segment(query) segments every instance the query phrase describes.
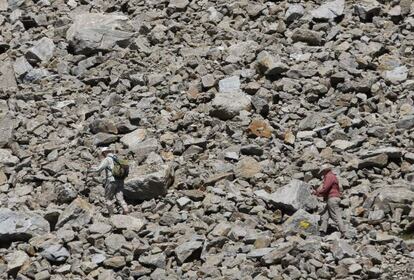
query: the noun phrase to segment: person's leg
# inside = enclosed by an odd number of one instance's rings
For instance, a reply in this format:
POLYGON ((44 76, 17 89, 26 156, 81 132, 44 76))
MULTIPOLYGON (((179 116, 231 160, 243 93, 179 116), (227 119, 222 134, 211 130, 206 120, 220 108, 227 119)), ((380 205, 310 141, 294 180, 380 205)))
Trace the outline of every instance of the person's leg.
POLYGON ((116 188, 116 187, 114 184, 114 182, 107 182, 105 186, 105 203, 107 207, 109 215, 112 215, 114 212, 114 205, 113 207, 114 201, 114 196, 116 188))
POLYGON ((319 231, 326 234, 327 232, 328 225, 329 215, 327 207, 328 207, 326 203, 324 210, 320 214, 322 222, 319 231))
POLYGON ((340 201, 340 198, 334 197, 328 199, 328 209, 329 215, 331 218, 336 224, 339 230, 342 234, 345 234, 345 229, 342 218, 342 212, 339 205, 340 201))
POLYGON ((129 209, 127 204, 124 199, 123 192, 123 181, 117 181, 117 188, 116 193, 115 195, 116 199, 122 208, 125 215, 129 213, 129 209))

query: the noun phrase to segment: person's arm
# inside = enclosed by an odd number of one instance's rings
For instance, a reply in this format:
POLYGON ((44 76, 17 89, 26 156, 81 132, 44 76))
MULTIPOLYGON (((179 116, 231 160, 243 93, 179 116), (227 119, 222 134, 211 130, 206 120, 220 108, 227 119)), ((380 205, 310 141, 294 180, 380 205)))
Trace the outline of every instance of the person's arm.
POLYGON ((107 158, 105 158, 101 163, 99 166, 93 167, 88 171, 92 172, 96 172, 99 173, 103 171, 104 170, 109 167, 109 162, 107 158))
POLYGON ((325 196, 329 191, 335 181, 335 178, 332 176, 327 176, 324 180, 322 188, 317 190, 316 193, 316 195, 321 196, 325 196))

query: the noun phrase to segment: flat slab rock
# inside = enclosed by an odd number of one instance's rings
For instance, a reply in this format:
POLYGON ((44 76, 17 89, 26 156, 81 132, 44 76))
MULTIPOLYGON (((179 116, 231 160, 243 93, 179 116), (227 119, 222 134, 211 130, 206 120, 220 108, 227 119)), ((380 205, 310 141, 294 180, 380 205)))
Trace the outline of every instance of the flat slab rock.
POLYGON ((19 212, 10 210, 6 208, 0 208, 0 241, 6 241, 29 240, 31 237, 43 235, 49 233, 50 227, 49 222, 39 215, 31 212, 19 212))
POLYGON ((280 188, 275 192, 269 195, 269 194, 262 191, 255 192, 256 196, 257 195, 266 201, 268 201, 276 206, 282 210, 292 213, 300 209, 308 210, 312 210, 317 208, 318 202, 315 196, 311 195, 310 186, 304 182, 299 180, 293 179, 289 184, 284 186, 280 188))
POLYGON ((94 53, 100 51, 110 51, 117 45, 123 46, 128 45, 129 41, 133 35, 133 33, 126 31, 124 27, 127 25, 128 17, 123 15, 113 14, 87 13, 79 14, 74 17, 74 21, 66 33, 66 38, 77 53, 87 53, 85 54, 94 53))

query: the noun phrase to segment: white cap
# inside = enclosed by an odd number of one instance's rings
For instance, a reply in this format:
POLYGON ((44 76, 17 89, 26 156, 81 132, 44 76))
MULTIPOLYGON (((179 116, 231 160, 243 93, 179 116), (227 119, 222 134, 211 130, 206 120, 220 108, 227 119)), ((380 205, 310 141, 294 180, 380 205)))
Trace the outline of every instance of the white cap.
POLYGON ((328 170, 332 170, 332 166, 329 164, 323 164, 320 169, 319 172, 322 173, 324 171, 328 170))
POLYGON ((110 148, 108 147, 105 147, 101 148, 101 153, 109 152, 113 152, 114 151, 110 148))

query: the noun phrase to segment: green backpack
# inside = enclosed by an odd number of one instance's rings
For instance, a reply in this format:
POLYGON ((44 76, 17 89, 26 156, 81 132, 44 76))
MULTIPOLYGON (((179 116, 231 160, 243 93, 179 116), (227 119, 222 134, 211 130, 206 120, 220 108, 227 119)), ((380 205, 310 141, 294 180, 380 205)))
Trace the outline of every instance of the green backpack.
POLYGON ((112 160, 113 158, 114 166, 112 170, 112 175, 113 175, 115 179, 120 180, 126 179, 129 173, 129 164, 127 160, 121 159, 115 156, 111 156, 112 160))

